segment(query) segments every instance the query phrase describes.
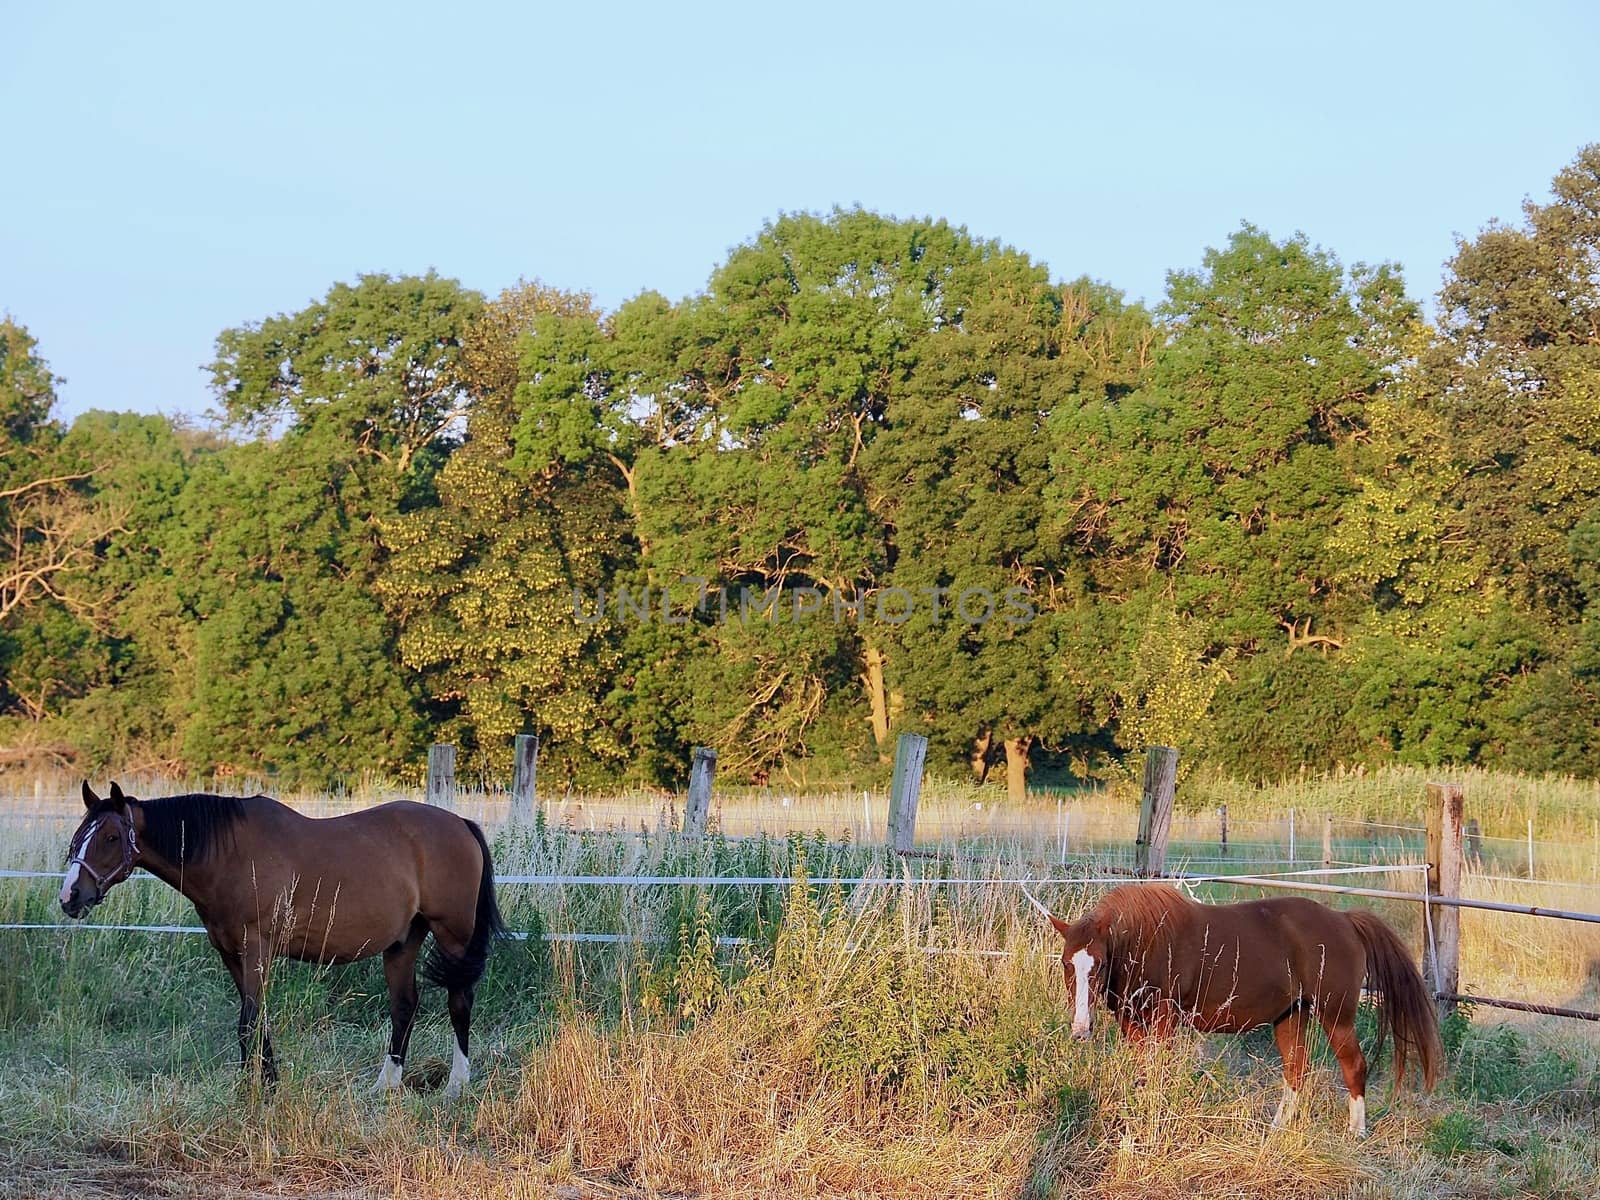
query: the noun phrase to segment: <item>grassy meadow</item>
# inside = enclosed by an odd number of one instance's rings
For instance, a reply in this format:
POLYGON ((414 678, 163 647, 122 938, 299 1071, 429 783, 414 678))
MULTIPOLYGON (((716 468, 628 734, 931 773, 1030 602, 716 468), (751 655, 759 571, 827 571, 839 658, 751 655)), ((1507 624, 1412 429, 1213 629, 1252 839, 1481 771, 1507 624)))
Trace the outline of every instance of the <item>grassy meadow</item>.
MULTIPOLYGON (((1119 790, 1006 805, 1001 792, 929 785, 919 826, 925 854, 902 862, 870 842, 883 823, 883 796, 722 793, 711 837, 689 844, 672 831, 673 803, 662 795, 550 797, 532 824, 507 826, 503 796, 462 795, 458 808, 488 825, 501 875, 747 876, 786 880, 766 886, 502 884, 507 925, 534 936, 499 944, 478 997, 470 1097, 453 1105, 440 1098, 450 1044, 441 994, 427 987, 402 1094, 370 1096, 388 1027, 379 960, 334 969, 276 963, 266 1004, 285 1081, 269 1098, 238 1077, 233 987, 203 936, 79 930, 0 931, 0 1196, 623 1196, 1098 1197, 1590 1197, 1600 1170, 1600 1046, 1589 1025, 1476 1010, 1448 1023, 1449 1073, 1434 1095, 1392 1094, 1381 1066, 1369 1090, 1373 1137, 1358 1144, 1343 1134, 1344 1095, 1325 1055, 1294 1127, 1268 1132, 1281 1081, 1271 1037, 1187 1039, 1154 1056, 1130 1050, 1101 1022, 1091 1044, 1071 1043, 1052 937, 1008 880, 1028 876, 1051 905, 1070 914, 1103 889, 1070 881, 1125 850, 1133 828, 1132 800, 1119 790), (568 940, 600 932, 631 941, 568 940)), ((1420 825, 1423 775, 1396 770, 1249 789, 1202 777, 1185 780, 1173 861, 1216 860, 1214 805, 1229 804, 1234 871, 1284 857, 1284 814, 1294 806, 1304 829, 1301 868, 1320 863, 1322 813, 1336 816, 1340 861, 1409 861, 1408 834, 1358 824, 1420 825)), ((1592 910, 1590 824, 1599 810, 1593 785, 1474 773, 1461 779, 1486 835, 1515 840, 1532 811, 1540 843, 1540 884, 1516 878, 1514 853, 1468 882, 1471 895, 1592 910)), ((1463 983, 1480 994, 1600 1006, 1600 930, 1568 922, 1463 913, 1463 983)), ((74 815, 55 787, 0 803, 0 868, 58 870, 74 815)), ((196 924, 188 904, 158 881, 131 879, 89 918, 93 924, 196 924)), ((0 923, 61 923, 51 881, 0 879, 0 923)), ((388 796, 377 788, 291 800, 308 811, 330 811, 388 796)), ((1393 902, 1374 906, 1419 946, 1418 907, 1393 902)), ((1208 899, 1254 894, 1232 885, 1199 885, 1208 899)), ((1414 873, 1360 881, 1411 889, 1414 873)), ((135 795, 178 790, 140 781, 135 795)))

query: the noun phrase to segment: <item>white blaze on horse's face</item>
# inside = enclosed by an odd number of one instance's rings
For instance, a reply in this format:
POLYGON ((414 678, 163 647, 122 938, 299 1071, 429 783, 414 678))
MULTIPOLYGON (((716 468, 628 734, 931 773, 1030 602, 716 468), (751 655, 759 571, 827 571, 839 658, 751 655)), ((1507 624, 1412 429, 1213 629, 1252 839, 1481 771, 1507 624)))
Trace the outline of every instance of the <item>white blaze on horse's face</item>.
POLYGON ((70 865, 65 877, 64 883, 59 894, 59 901, 63 909, 70 903, 73 890, 76 885, 81 869, 79 864, 75 862, 70 865))
POLYGON ((1075 952, 1070 959, 1074 969, 1074 1013, 1071 1032, 1074 1039, 1085 1040, 1089 1037, 1091 1024, 1090 1007, 1090 977, 1096 960, 1086 946, 1075 952))
POLYGON ((65 910, 72 904, 74 892, 82 874, 81 855, 87 852, 92 843, 101 821, 95 820, 87 829, 80 843, 79 857, 75 857, 69 864, 63 884, 58 897, 61 907, 65 910))

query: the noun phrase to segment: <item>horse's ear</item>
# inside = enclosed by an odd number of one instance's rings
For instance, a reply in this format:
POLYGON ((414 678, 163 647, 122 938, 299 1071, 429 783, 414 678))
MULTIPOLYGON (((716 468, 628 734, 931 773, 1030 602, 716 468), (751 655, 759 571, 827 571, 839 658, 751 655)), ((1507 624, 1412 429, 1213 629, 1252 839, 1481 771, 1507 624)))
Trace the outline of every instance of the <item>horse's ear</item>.
POLYGON ((1071 928, 1070 924, 1051 913, 1049 919, 1053 927, 1063 938, 1067 937, 1071 928))
POLYGON ((119 809, 126 809, 127 798, 122 791, 118 783, 113 781, 110 786, 109 800, 119 809))
POLYGON ((92 789, 88 780, 84 780, 82 786, 82 795, 84 803, 86 809, 92 809, 101 802, 99 798, 92 789))

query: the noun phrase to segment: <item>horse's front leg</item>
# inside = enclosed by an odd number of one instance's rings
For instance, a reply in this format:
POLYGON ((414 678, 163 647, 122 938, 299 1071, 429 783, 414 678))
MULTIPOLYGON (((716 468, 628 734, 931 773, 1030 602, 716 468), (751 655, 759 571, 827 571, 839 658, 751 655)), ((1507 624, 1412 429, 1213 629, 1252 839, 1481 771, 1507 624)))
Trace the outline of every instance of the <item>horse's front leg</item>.
POLYGON ((242 1071, 249 1073, 252 1047, 259 1041, 263 1082, 269 1086, 277 1083, 277 1073, 272 1045, 261 1010, 261 1000, 271 955, 258 938, 252 937, 247 942, 246 948, 237 954, 224 954, 240 997, 240 1013, 238 1025, 242 1071))
POLYGON ((1131 1045, 1140 1046, 1151 1036, 1151 1032, 1141 1023, 1125 1013, 1119 1013, 1116 1018, 1124 1039, 1131 1045))
POLYGON ((1118 1013, 1117 1020, 1125 1041, 1136 1054, 1135 1082, 1141 1087, 1148 1085, 1153 1075, 1162 1044, 1171 1034, 1158 1022, 1148 1024, 1143 1015, 1137 1016, 1125 1013, 1118 1013))

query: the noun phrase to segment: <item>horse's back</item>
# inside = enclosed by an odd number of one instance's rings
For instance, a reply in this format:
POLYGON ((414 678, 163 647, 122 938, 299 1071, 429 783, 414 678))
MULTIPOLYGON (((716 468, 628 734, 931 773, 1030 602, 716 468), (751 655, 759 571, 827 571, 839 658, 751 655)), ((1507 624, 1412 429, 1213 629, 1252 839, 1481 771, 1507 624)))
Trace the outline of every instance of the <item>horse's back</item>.
POLYGON ((476 881, 479 855, 476 841, 465 819, 446 809, 410 801, 396 801, 329 817, 310 817, 266 796, 250 798, 251 824, 268 843, 303 862, 359 861, 369 866, 385 861, 416 856, 453 860, 452 866, 470 866, 476 881))
POLYGON ((333 817, 313 819, 329 848, 344 847, 347 853, 366 853, 368 868, 413 876, 423 909, 453 904, 456 893, 475 898, 484 863, 479 845, 467 820, 445 808, 409 801, 395 801, 333 817))
POLYGON ((1255 909, 1259 923, 1271 930, 1271 936, 1261 940, 1277 945, 1304 987, 1309 992, 1358 988, 1365 972, 1366 956, 1364 946, 1353 924, 1345 914, 1306 897, 1274 897, 1231 907, 1255 909))
POLYGON ((1358 994, 1365 963, 1361 942, 1349 919, 1307 898, 1282 897, 1219 905, 1190 901, 1174 906, 1145 950, 1131 985, 1146 983, 1177 1002, 1193 1024, 1204 1030, 1237 1032, 1279 1020, 1303 999, 1341 1004, 1351 992, 1358 994))
POLYGON ((1290 946, 1308 947, 1335 946, 1342 948, 1359 947, 1360 940, 1347 916, 1316 901, 1303 897, 1274 897, 1224 906, 1204 906, 1211 911, 1226 911, 1237 915, 1241 926, 1266 941, 1281 941, 1290 946))
POLYGON ((250 804, 246 851, 260 878, 251 882, 291 898, 281 912, 280 943, 291 956, 330 959, 360 958, 404 937, 412 919, 466 913, 473 913, 486 861, 468 821, 444 808, 407 801, 397 801, 330 817, 312 818, 263 796, 250 804))
POLYGON ((368 828, 387 828, 399 833, 424 833, 453 839, 461 837, 471 838, 464 818, 446 808, 407 800, 398 800, 330 817, 308 819, 329 827, 368 828))

